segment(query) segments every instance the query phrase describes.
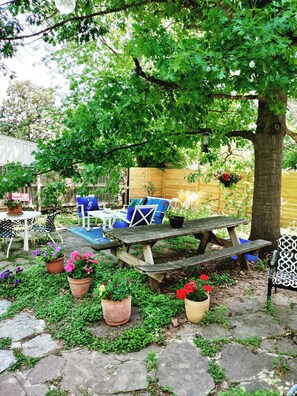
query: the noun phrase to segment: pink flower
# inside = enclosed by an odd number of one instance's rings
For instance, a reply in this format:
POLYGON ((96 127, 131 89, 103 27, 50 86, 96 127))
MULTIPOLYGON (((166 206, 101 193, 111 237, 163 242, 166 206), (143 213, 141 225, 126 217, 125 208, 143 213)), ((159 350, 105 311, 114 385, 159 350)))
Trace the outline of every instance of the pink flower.
POLYGON ((70 258, 74 260, 76 260, 80 258, 80 253, 78 251, 74 251, 70 253, 70 258))
POLYGON ((67 262, 66 266, 64 268, 66 272, 72 272, 76 267, 74 263, 69 259, 67 262))

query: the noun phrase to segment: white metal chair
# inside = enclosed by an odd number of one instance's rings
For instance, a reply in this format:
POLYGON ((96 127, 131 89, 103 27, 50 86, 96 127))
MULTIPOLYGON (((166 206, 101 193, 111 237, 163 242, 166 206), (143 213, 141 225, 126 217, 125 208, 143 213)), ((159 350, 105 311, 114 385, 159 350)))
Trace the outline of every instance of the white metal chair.
POLYGON ((137 205, 134 207, 129 208, 126 216, 121 213, 115 216, 115 220, 113 224, 113 228, 122 228, 143 225, 148 225, 152 224, 155 213, 158 205, 137 205))
POLYGON ((11 220, 0 220, 0 238, 5 239, 9 239, 8 247, 7 250, 6 257, 7 259, 9 255, 9 251, 13 240, 15 236, 15 233, 13 224, 11 220))
POLYGON ((270 269, 269 273, 268 284, 267 297, 270 298, 271 296, 272 287, 275 287, 275 293, 279 287, 280 288, 297 291, 297 236, 293 235, 282 235, 278 241, 278 249, 273 252, 273 256, 270 265, 270 269))

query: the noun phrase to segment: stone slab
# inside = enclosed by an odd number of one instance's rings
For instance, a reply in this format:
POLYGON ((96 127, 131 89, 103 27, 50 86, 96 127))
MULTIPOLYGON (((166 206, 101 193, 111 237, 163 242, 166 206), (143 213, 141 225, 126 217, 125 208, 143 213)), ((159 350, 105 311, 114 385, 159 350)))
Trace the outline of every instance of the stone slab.
POLYGON ((0 373, 4 371, 14 363, 17 361, 13 353, 13 351, 7 350, 0 350, 0 373))
POLYGON ((207 396, 215 387, 214 381, 208 372, 208 359, 200 354, 198 348, 191 343, 186 341, 171 341, 159 358, 156 376, 157 376, 159 385, 168 387, 169 386, 174 394, 181 396, 197 395, 197 391, 199 388, 199 396, 207 396))
POLYGON ((263 338, 268 338, 274 336, 279 336, 285 333, 284 329, 270 316, 263 312, 257 312, 246 315, 240 315, 230 318, 231 330, 231 335, 237 338, 243 338, 247 337, 256 336, 263 338))
POLYGON ((0 300, 0 316, 7 312, 8 308, 13 304, 10 301, 6 300, 0 300))
POLYGON ((0 337, 11 337, 13 341, 18 341, 26 337, 41 333, 44 329, 46 323, 42 320, 37 320, 34 316, 29 313, 25 312, 21 312, 14 317, 1 321, 0 322, 0 337))
POLYGON ((231 343, 224 347, 221 353, 221 359, 216 362, 223 368, 223 369, 229 380, 233 382, 238 382, 247 381, 251 379, 256 376, 264 370, 269 371, 273 370, 274 357, 269 355, 265 353, 254 353, 248 348, 239 344, 235 343, 231 343))
POLYGON ((44 334, 39 335, 26 342, 22 344, 23 352, 24 355, 34 357, 41 357, 46 355, 51 352, 55 351, 59 348, 59 344, 57 341, 53 340, 50 334, 48 334, 44 333, 44 334))

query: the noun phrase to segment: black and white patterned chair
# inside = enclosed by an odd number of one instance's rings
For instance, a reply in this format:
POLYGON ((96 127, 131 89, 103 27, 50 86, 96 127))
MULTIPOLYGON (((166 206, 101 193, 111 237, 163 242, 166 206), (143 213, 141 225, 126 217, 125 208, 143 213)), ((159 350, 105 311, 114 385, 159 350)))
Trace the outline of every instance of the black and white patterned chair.
POLYGON ((267 297, 271 297, 272 287, 275 287, 275 293, 279 287, 280 288, 297 291, 297 236, 291 235, 282 235, 278 241, 278 249, 273 252, 273 256, 270 265, 269 277, 268 282, 268 286, 267 297))
POLYGON ((9 251, 13 240, 15 236, 14 226, 11 220, 0 220, 0 238, 5 239, 9 239, 9 242, 6 255, 6 257, 7 259, 9 255, 9 251))
POLYGON ((62 238, 61 236, 57 230, 55 224, 55 219, 56 215, 61 212, 55 212, 47 215, 45 222, 36 222, 30 229, 30 231, 37 233, 43 233, 47 235, 51 240, 54 244, 55 242, 51 234, 52 233, 56 232, 58 235, 61 241, 62 244, 63 242, 62 238))

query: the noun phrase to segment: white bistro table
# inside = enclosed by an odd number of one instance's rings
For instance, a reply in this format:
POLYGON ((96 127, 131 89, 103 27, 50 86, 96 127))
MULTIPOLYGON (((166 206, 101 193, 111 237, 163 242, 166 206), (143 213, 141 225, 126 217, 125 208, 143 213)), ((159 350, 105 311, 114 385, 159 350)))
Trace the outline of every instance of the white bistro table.
POLYGON ((100 210, 90 211, 88 212, 87 221, 87 230, 90 230, 90 219, 91 217, 96 218, 98 218, 102 220, 104 229, 108 227, 108 228, 112 228, 112 225, 115 214, 116 215, 120 212, 118 211, 107 209, 103 209, 105 210, 100 210))
POLYGON ((38 211, 24 211, 22 214, 14 216, 9 215, 5 212, 0 212, 0 219, 3 220, 19 221, 20 220, 24 222, 24 233, 23 231, 24 237, 24 251, 29 251, 29 239, 28 224, 28 220, 31 219, 39 217, 42 213, 38 211))

